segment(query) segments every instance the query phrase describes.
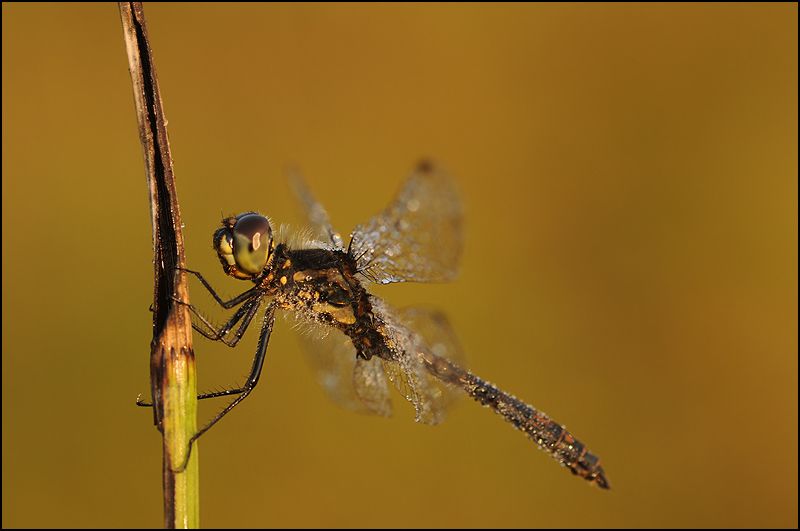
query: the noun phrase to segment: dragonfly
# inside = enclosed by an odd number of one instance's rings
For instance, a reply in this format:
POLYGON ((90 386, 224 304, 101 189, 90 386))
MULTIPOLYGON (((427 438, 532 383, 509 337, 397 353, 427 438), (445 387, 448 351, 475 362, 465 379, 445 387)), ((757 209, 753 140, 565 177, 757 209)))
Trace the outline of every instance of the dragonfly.
POLYGON ((213 236, 213 245, 226 275, 255 284, 230 300, 223 300, 199 272, 187 269, 225 310, 237 309, 221 327, 216 327, 194 306, 185 302, 194 317, 192 326, 206 338, 235 347, 261 307, 265 306, 257 346, 249 376, 243 386, 199 395, 198 400, 236 395, 234 399, 191 438, 182 469, 187 465, 193 443, 253 392, 261 375, 277 310, 289 314, 313 330, 304 335, 312 363, 327 394, 338 404, 357 411, 384 416, 392 415, 391 385, 413 406, 417 423, 438 424, 456 396, 463 393, 497 413, 574 474, 605 490, 610 487, 598 457, 564 427, 543 413, 463 368, 463 352, 444 314, 424 307, 394 309, 366 289, 370 283, 443 282, 455 278, 462 247, 462 207, 454 183, 447 173, 429 161, 421 161, 409 175, 390 204, 376 216, 353 230, 347 245, 331 224, 325 210, 296 171, 290 180, 310 223, 312 237, 293 242, 273 232, 270 218, 253 211, 225 218, 213 236))

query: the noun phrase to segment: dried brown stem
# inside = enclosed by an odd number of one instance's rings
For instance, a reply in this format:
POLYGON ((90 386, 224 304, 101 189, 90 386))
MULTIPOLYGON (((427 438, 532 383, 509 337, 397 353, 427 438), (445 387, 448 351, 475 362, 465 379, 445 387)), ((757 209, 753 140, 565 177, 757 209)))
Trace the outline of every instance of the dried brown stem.
POLYGON ((163 108, 141 2, 120 2, 119 4, 132 82, 141 143, 143 147, 150 201, 154 248, 154 276, 153 333, 150 358, 152 399, 155 423, 163 436, 163 478, 165 526, 169 528, 199 527, 198 451, 195 443, 188 466, 182 472, 177 472, 184 460, 190 438, 196 431, 196 380, 190 318, 186 305, 174 303, 175 298, 189 302, 185 274, 177 269, 185 267, 181 222, 163 108))

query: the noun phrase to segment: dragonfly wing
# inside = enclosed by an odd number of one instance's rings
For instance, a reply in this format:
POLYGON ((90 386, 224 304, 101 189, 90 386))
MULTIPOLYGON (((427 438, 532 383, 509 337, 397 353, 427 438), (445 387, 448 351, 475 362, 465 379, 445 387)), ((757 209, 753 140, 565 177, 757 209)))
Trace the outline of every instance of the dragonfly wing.
POLYGON ((392 408, 390 396, 385 374, 378 359, 365 360, 360 358, 355 361, 355 365, 352 377, 353 387, 356 395, 364 406, 369 412, 383 416, 391 416, 392 408))
POLYGON ((366 361, 356 358, 356 351, 349 338, 337 331, 312 322, 303 322, 301 326, 305 328, 300 335, 302 346, 308 360, 320 384, 330 399, 340 406, 357 412, 385 416, 391 416, 392 408, 386 379, 377 360, 366 361))
POLYGON ((445 417, 445 403, 439 389, 432 385, 421 361, 417 360, 418 354, 414 354, 393 360, 381 360, 385 372, 388 379, 406 400, 412 403, 415 409, 415 421, 426 424, 435 425, 441 423, 445 417))
MULTIPOLYGON (((424 345, 423 358, 433 356, 445 359, 461 367, 466 366, 466 357, 456 335, 444 313, 439 310, 422 306, 412 306, 397 310, 396 315, 405 326, 419 335, 418 342, 424 345)), ((463 394, 462 389, 442 381, 435 377, 428 371, 426 375, 431 385, 436 387, 441 395, 442 408, 448 407, 463 394)))
POLYGON ((381 360, 388 379, 406 400, 414 404, 417 421, 428 424, 438 424, 444 420, 447 408, 452 402, 456 390, 432 375, 426 368, 426 361, 436 356, 446 358, 458 363, 463 357, 452 330, 441 312, 415 307, 397 311, 392 310, 382 301, 373 297, 373 311, 381 322, 392 346, 392 358, 381 360))
POLYGON ((341 250, 344 248, 342 239, 338 232, 334 230, 329 220, 328 215, 324 207, 316 199, 299 171, 295 169, 289 169, 289 178, 290 184, 294 192, 304 209, 311 226, 314 233, 314 237, 321 241, 329 243, 334 249, 341 250))
POLYGON ((410 281, 423 282, 440 282, 452 280, 456 275, 462 247, 462 213, 461 204, 454 185, 448 175, 428 162, 422 162, 407 179, 395 198, 385 210, 354 230, 351 236, 350 253, 356 259, 359 271, 371 281, 381 284, 410 281))

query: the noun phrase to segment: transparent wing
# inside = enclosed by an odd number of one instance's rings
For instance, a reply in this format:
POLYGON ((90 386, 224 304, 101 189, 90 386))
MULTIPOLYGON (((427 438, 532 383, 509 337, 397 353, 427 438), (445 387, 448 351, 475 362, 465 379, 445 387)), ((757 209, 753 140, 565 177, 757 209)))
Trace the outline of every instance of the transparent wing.
POLYGON ((329 220, 328 215, 322 204, 317 201, 299 171, 293 168, 288 170, 290 184, 295 194, 299 200, 305 211, 313 231, 313 236, 321 241, 330 243, 334 249, 341 250, 344 248, 342 239, 338 232, 334 230, 329 220))
POLYGON ((423 282, 436 282, 452 280, 456 275, 462 247, 462 213, 461 204, 452 181, 444 172, 427 162, 422 162, 408 178, 395 198, 385 210, 354 230, 351 236, 350 254, 356 258, 359 271, 371 281, 382 284, 410 281, 423 282))
POLYGON ((378 359, 364 360, 356 358, 356 351, 348 337, 338 331, 304 320, 298 322, 299 334, 303 349, 318 381, 330 399, 342 407, 362 413, 390 416, 392 412, 389 390, 386 379, 378 359))
POLYGON ((416 421, 428 424, 437 424, 444 420, 447 409, 457 394, 457 389, 433 376, 426 368, 426 359, 430 360, 432 355, 448 359, 458 364, 463 360, 463 355, 453 332, 442 313, 424 308, 412 307, 397 311, 393 311, 379 299, 372 297, 374 313, 381 323, 381 327, 390 340, 392 354, 391 358, 381 360, 388 379, 406 400, 413 404, 416 414, 416 421))
MULTIPOLYGON (((424 357, 430 355, 445 359, 461 367, 466 367, 466 357, 456 335, 444 313, 439 310, 420 306, 414 306, 398 309, 396 314, 405 327, 420 335, 418 341, 423 347, 424 357)), ((455 399, 460 398, 463 393, 462 389, 448 384, 435 377, 428 372, 427 376, 431 384, 437 388, 443 408, 449 407, 455 399)))
MULTIPOLYGON (((368 412, 383 416, 390 416, 392 412, 391 401, 385 373, 378 359, 374 358, 368 360, 360 359, 355 360, 355 365, 352 377, 352 381, 354 392, 368 412)), ((352 353, 355 355, 355 348, 352 353)))

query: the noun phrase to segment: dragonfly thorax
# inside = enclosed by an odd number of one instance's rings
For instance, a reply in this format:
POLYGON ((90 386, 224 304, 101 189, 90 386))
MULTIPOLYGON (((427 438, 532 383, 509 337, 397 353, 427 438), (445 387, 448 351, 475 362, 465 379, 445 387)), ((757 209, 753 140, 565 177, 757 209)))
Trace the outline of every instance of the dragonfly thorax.
POLYGON ((262 286, 268 292, 275 293, 277 304, 284 309, 299 312, 314 321, 344 330, 356 322, 365 309, 361 300, 366 294, 355 275, 355 264, 351 257, 344 252, 325 249, 306 249, 292 250, 282 244, 276 247, 275 256, 268 273, 264 278, 262 286))

